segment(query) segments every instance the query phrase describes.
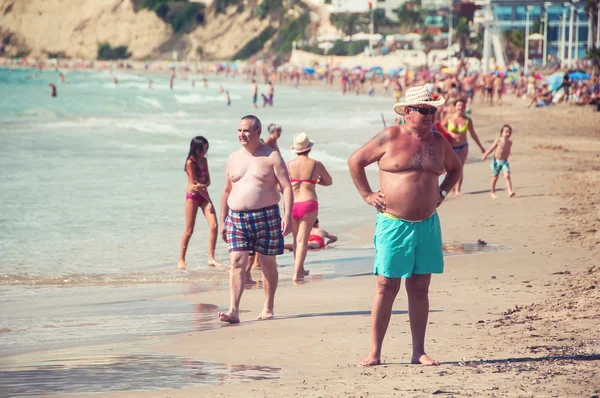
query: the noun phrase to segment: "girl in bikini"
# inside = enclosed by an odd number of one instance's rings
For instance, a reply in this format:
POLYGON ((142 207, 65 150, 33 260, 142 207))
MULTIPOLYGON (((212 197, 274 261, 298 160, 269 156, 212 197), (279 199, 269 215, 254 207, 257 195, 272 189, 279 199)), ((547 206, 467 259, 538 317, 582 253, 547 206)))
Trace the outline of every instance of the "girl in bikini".
POLYGON ((188 184, 185 205, 186 224, 181 243, 179 266, 180 270, 185 271, 187 267, 185 260, 188 245, 194 229, 198 209, 200 207, 209 225, 208 256, 208 266, 223 266, 214 257, 214 255, 218 233, 218 225, 214 207, 207 190, 211 183, 206 156, 209 146, 208 141, 202 136, 197 136, 191 140, 189 153, 184 168, 188 178, 188 184))
POLYGON ((308 157, 313 144, 305 133, 299 133, 294 136, 292 150, 299 156, 287 165, 294 196, 294 203, 292 211, 292 222, 293 244, 295 263, 293 281, 302 281, 307 273, 304 268, 304 263, 307 253, 309 236, 318 214, 318 200, 316 192, 316 185, 328 186, 332 185, 332 178, 322 163, 308 157))
MULTIPOLYGON (((450 137, 450 142, 455 152, 464 166, 468 155, 468 146, 467 131, 479 147, 482 153, 485 153, 485 149, 482 145, 478 137, 475 132, 472 119, 465 114, 466 102, 464 99, 460 98, 454 104, 455 111, 456 112, 447 116, 442 123, 442 126, 446 126, 446 129, 450 137)), ((454 188, 455 195, 461 195, 461 188, 464 174, 463 170, 463 174, 454 188)))

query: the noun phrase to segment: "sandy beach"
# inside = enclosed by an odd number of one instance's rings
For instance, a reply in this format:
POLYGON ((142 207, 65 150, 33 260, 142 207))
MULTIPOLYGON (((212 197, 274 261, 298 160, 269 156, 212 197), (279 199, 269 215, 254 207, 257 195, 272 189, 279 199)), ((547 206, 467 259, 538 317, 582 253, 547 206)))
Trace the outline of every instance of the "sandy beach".
MULTIPOLYGON (((242 302, 242 324, 222 327, 216 320, 217 305, 224 307, 230 296, 225 288, 162 298, 196 304, 201 312, 214 312, 216 318, 194 332, 171 336, 145 338, 132 342, 30 354, 10 358, 15 365, 33 360, 70 364, 75 370, 86 364, 101 382, 106 372, 117 372, 119 384, 95 393, 93 388, 74 396, 123 397, 306 397, 427 396, 588 397, 600 395, 600 189, 600 112, 562 105, 544 109, 526 109, 526 102, 510 96, 503 107, 490 107, 476 103, 472 115, 478 134, 486 147, 496 138, 503 123, 510 123, 514 128, 511 172, 517 197, 508 199, 502 178, 499 182, 498 200, 489 197, 490 162, 468 162, 464 174, 469 187, 461 197, 450 196, 439 210, 445 243, 475 243, 479 240, 511 247, 510 251, 446 257, 445 274, 433 278, 430 290, 431 307, 426 342, 427 352, 442 363, 438 368, 410 365, 410 338, 404 286, 398 296, 383 350, 383 364, 369 369, 357 365, 368 352, 370 340, 370 312, 376 279, 371 274, 328 280, 311 279, 301 285, 281 284, 276 296, 275 320, 255 321, 263 302, 262 289, 246 290, 242 302), (191 367, 190 376, 173 383, 160 382, 183 366, 191 367), (153 372, 161 358, 186 358, 169 368, 153 372), (138 366, 129 371, 117 366, 125 358, 138 366)), ((340 242, 334 250, 370 245, 375 223, 364 222, 351 231, 359 240, 340 242)), ((342 184, 338 195, 359 198, 348 183, 342 184)), ((86 374, 74 372, 72 383, 86 383, 86 374)))

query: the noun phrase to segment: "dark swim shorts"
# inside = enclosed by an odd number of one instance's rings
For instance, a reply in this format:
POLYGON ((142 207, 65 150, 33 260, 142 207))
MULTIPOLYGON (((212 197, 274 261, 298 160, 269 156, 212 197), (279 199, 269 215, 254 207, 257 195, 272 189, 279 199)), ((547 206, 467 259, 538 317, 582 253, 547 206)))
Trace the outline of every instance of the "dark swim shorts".
POLYGON ((257 252, 266 255, 279 255, 283 253, 284 249, 284 238, 281 229, 281 219, 278 205, 275 205, 256 210, 238 211, 229 210, 225 223, 225 229, 229 252, 240 251, 249 251, 251 255, 257 252))

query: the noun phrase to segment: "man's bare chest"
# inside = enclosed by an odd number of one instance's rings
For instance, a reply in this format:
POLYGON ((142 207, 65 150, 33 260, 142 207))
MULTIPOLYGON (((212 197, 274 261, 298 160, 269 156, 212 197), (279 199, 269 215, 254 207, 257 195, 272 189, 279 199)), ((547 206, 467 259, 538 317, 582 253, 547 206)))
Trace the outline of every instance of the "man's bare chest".
POLYGON ((252 179, 263 181, 269 181, 275 178, 273 168, 266 159, 258 158, 250 158, 248 159, 237 159, 230 165, 229 176, 230 180, 234 183, 240 181, 252 179))
POLYGON ((391 147, 379 163, 380 169, 390 172, 419 171, 433 172, 440 175, 443 171, 443 158, 441 152, 434 143, 430 142, 425 143, 401 145, 391 147))

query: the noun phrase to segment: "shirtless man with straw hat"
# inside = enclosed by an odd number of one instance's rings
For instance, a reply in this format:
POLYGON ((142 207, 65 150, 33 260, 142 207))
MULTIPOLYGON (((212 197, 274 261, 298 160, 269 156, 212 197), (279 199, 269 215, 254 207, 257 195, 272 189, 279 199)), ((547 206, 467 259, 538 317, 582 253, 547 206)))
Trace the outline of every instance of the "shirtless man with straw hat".
POLYGON ((446 100, 441 97, 434 100, 431 93, 424 86, 409 88, 405 94, 405 101, 394 105, 394 112, 405 116, 406 124, 386 128, 353 154, 348 161, 352 178, 360 194, 367 203, 377 209, 374 243, 376 248, 374 272, 377 276, 375 296, 372 311, 372 333, 370 354, 360 363, 365 366, 372 366, 381 364, 381 351, 384 338, 390 319, 395 298, 400 288, 402 278, 406 278, 406 288, 408 296, 408 308, 413 347, 411 361, 416 364, 435 365, 440 363, 426 354, 424 344, 429 309, 428 290, 432 274, 443 272, 442 238, 439 220, 436 209, 444 200, 448 192, 461 176, 462 166, 448 141, 439 133, 432 131, 436 111, 446 100), (379 167, 380 190, 373 193, 366 176, 365 168, 376 161, 379 167), (442 183, 438 185, 439 178, 445 171, 446 175, 442 183))
POLYGON ((284 252, 284 235, 291 233, 293 197, 292 190, 286 165, 280 153, 260 143, 261 123, 257 116, 249 115, 241 119, 238 126, 238 139, 242 145, 241 149, 231 154, 226 164, 226 179, 221 201, 222 238, 228 244, 230 255, 230 311, 217 313, 220 321, 239 324, 239 307, 246 280, 246 267, 248 263, 249 254, 257 253, 264 279, 265 305, 258 319, 269 319, 274 317, 274 297, 278 282, 276 256, 284 252), (283 192, 285 216, 281 217, 279 212, 280 186, 283 192))

